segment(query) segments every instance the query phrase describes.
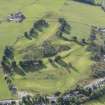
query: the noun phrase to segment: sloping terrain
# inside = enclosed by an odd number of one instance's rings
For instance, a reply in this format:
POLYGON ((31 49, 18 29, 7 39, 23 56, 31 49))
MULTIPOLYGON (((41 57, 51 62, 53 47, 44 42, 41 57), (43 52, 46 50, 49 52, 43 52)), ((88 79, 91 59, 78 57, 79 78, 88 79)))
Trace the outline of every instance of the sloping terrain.
POLYGON ((12 96, 9 90, 8 89, 8 88, 5 81, 4 82, 4 77, 2 72, 1 71, 0 69, 0 100, 5 99, 12 98, 12 96))
MULTIPOLYGON (((82 46, 77 43, 70 41, 66 41, 59 37, 55 36, 56 33, 59 27, 59 18, 64 17, 68 23, 71 27, 70 33, 68 34, 64 34, 65 37, 70 40, 73 36, 77 37, 79 41, 83 38, 87 39, 89 38, 91 26, 93 25, 101 27, 104 27, 105 19, 105 13, 100 7, 94 6, 87 4, 69 0, 51 0, 53 1, 45 0, 20 0, 16 1, 10 0, 1 0, 0 3, 0 22, 1 20, 0 27, 0 57, 2 57, 3 51, 3 50, 7 44, 8 46, 8 44, 13 46, 15 50, 15 59, 18 64, 25 56, 26 58, 29 54, 38 58, 38 57, 43 59, 43 62, 46 67, 41 70, 33 72, 34 70, 28 72, 27 71, 25 76, 21 75, 17 73, 14 75, 14 79, 13 81, 16 85, 19 91, 26 91, 34 93, 47 94, 51 94, 57 92, 55 91, 59 91, 63 93, 67 90, 69 90, 73 88, 79 83, 83 80, 88 79, 90 78, 91 72, 90 68, 93 61, 90 60, 91 54, 91 53, 86 50, 87 46, 82 46), (58 63, 56 67, 49 62, 49 57, 43 58, 39 56, 41 52, 34 48, 41 47, 42 45, 46 40, 51 41, 51 45, 52 44, 56 47, 63 45, 66 45, 70 47, 70 49, 59 53, 55 56, 50 58, 55 59, 56 56, 61 56, 64 62, 68 63, 67 64, 71 63, 73 66, 73 68, 70 68, 70 72, 59 64, 58 63), (48 22, 49 26, 37 34, 39 35, 31 40, 30 40, 24 37, 24 32, 25 32, 29 31, 32 27, 34 22, 36 22, 43 18, 48 22), (16 12, 19 11, 23 12, 26 17, 26 18, 22 23, 8 22, 6 21, 6 17, 11 13, 16 12), (19 38, 18 42, 17 38, 19 38)), ((0 81, 0 99, 11 98, 11 95, 6 87, 7 87, 3 78, 3 76, 1 72, 0 81)), ((100 99, 100 101, 91 102, 87 105, 104 105, 103 99, 100 99)))

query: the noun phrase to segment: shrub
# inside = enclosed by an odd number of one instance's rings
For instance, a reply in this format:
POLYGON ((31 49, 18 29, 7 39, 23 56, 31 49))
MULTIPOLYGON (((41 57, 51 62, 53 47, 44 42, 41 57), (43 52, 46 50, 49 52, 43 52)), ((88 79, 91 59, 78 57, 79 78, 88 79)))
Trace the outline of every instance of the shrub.
POLYGON ((92 73, 93 77, 100 78, 101 77, 105 77, 105 63, 103 62, 98 62, 92 66, 92 73))

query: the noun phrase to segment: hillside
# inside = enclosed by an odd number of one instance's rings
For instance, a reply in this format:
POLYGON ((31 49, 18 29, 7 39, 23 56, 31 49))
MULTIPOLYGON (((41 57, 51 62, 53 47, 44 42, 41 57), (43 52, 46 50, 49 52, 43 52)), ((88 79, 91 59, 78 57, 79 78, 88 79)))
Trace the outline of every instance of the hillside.
MULTIPOLYGON (((20 0, 16 1, 10 0, 1 0, 0 3, 0 57, 3 62, 2 62, 4 73, 2 69, 0 72, 0 100, 13 98, 17 99, 17 96, 11 94, 11 89, 8 89, 9 86, 8 81, 10 80, 12 84, 16 86, 18 92, 26 91, 35 95, 37 94, 44 95, 51 95, 57 92, 61 92, 62 96, 67 91, 75 88, 79 84, 87 85, 87 83, 90 83, 97 78, 92 77, 91 66, 97 61, 92 60, 93 55, 97 54, 98 51, 94 52, 86 50, 93 44, 89 39, 91 34, 92 26, 100 27, 104 28, 105 17, 105 13, 101 7, 79 2, 70 0, 51 0, 53 1, 45 0, 20 0), (24 14, 26 18, 21 23, 15 22, 7 22, 7 16, 12 13, 18 12, 19 10, 24 14), (8 74, 6 82, 6 77, 4 77, 4 74, 8 74)), ((97 45, 97 50, 104 42, 104 36, 100 36, 100 31, 97 35, 97 39, 93 42, 97 45)), ((85 103, 85 105, 104 105, 104 97, 97 100, 97 101, 93 100, 88 103, 85 103)))

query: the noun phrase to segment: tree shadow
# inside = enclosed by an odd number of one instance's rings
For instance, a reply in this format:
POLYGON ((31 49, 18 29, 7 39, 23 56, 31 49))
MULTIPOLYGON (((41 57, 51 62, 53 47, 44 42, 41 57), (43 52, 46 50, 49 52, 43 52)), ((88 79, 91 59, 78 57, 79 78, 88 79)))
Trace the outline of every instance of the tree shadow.
POLYGON ((55 60, 49 59, 48 60, 53 67, 58 68, 59 68, 58 65, 53 61, 55 60))
POLYGON ((81 3, 86 5, 95 6, 97 5, 93 5, 95 4, 87 1, 86 3, 86 1, 82 1, 74 0, 76 2, 81 3))
POLYGON ((76 72, 80 73, 79 72, 78 69, 74 67, 70 62, 69 64, 68 64, 70 68, 76 72))
POLYGON ((78 69, 73 66, 72 65, 72 69, 76 72, 79 73, 78 69))

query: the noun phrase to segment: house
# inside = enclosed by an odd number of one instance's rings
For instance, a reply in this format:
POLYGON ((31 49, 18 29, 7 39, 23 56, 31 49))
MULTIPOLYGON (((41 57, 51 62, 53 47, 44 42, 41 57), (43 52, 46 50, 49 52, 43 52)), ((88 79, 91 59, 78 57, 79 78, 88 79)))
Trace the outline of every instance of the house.
POLYGON ((16 95, 17 93, 17 87, 14 85, 13 84, 11 91, 13 95, 16 95))
POLYGON ((12 105, 12 103, 16 103, 16 105, 19 105, 19 100, 2 100, 1 102, 0 100, 0 105, 12 105))
POLYGON ((57 97, 53 96, 48 96, 50 97, 47 97, 49 101, 52 105, 56 105, 55 104, 57 101, 57 97))
POLYGON ((100 78, 102 79, 98 79, 89 84, 84 87, 84 89, 88 89, 89 88, 93 90, 91 91, 94 91, 105 86, 105 78, 100 78))
POLYGON ((100 27, 92 26, 91 29, 91 37, 90 35, 91 39, 97 38, 96 37, 97 34, 104 35, 105 35, 105 28, 104 27, 100 27))
POLYGON ((12 21, 17 22, 21 22, 26 18, 24 14, 21 12, 15 12, 17 13, 13 13, 8 16, 7 19, 8 22, 12 21))
POLYGON ((99 35, 104 35, 105 37, 105 28, 104 27, 102 28, 102 27, 97 29, 99 30, 97 32, 101 34, 99 35))

